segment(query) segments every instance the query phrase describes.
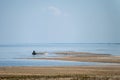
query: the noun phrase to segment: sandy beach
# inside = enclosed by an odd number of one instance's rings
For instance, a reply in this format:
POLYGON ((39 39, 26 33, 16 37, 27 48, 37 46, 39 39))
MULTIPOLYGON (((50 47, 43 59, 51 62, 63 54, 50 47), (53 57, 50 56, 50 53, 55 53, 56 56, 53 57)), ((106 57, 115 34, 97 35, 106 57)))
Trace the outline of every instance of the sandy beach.
POLYGON ((111 63, 120 63, 120 58, 118 57, 113 57, 115 56, 109 57, 94 57, 92 56, 88 57, 90 56, 86 57, 80 56, 82 57, 69 57, 55 58, 31 58, 34 59, 41 59, 54 60, 61 60, 74 61, 88 62, 98 62, 111 63))
MULTIPOLYGON (((48 67, 44 66, 46 67, 25 66, 13 67, 14 66, 8 67, 0 67, 0 80, 18 80, 50 80, 120 80, 120 65, 103 65, 101 66, 62 66, 57 67, 57 66, 48 67)), ((92 62, 98 62, 111 63, 115 63, 119 64, 120 63, 120 59, 119 56, 115 56, 104 54, 85 53, 81 52, 62 52, 64 53, 59 52, 61 53, 57 53, 55 54, 64 55, 68 55, 63 57, 57 58, 25 58, 28 59, 33 59, 31 60, 38 59, 57 60, 75 61, 92 62), (80 55, 83 54, 85 55, 80 55)))
POLYGON ((108 54, 100 54, 85 52, 55 52, 55 54, 60 55, 65 55, 63 57, 59 57, 55 58, 56 57, 48 58, 25 58, 28 59, 44 59, 47 60, 45 59, 50 60, 59 60, 74 61, 89 62, 97 62, 112 63, 120 63, 120 56, 115 56, 108 54))
MULTIPOLYGON (((14 79, 14 80, 18 79, 16 80, 22 80, 20 79, 25 80, 53 80, 51 79, 56 80, 56 79, 59 80, 81 80, 80 78, 84 78, 87 77, 91 80, 98 80, 102 78, 102 80, 109 80, 105 78, 107 78, 114 80, 119 80, 120 78, 120 67, 118 66, 82 66, 70 67, 66 67, 62 66, 64 67, 0 67, 0 80, 4 79, 5 80, 14 79), (80 79, 78 79, 74 79, 74 78, 78 78, 80 79), (94 77, 95 79, 92 78, 94 77)), ((89 80, 87 79, 82 79, 85 80, 89 80)))

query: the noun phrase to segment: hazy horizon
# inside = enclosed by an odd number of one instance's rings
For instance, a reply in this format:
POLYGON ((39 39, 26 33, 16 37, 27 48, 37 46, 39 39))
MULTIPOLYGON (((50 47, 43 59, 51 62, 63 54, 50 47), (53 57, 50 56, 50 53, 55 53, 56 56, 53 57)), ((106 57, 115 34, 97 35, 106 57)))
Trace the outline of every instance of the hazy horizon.
POLYGON ((6 46, 9 45, 7 46, 11 45, 10 46, 14 45, 12 46, 17 45, 49 45, 50 44, 50 45, 54 44, 52 45, 57 44, 57 45, 62 44, 69 44, 67 45, 72 44, 120 44, 120 43, 9 43, 10 44, 6 43, 8 44, 0 44, 0 46, 6 46))

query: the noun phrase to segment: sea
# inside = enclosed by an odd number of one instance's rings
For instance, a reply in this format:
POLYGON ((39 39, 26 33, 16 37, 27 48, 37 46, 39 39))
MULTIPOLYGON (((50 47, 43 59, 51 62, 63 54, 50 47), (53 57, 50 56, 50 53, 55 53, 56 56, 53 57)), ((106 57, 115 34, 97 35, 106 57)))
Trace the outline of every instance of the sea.
MULTIPOLYGON (((44 58, 48 57, 50 58, 57 57, 61 57, 62 56, 58 55, 52 53, 59 52, 69 51, 80 52, 88 52, 100 54, 110 54, 116 56, 120 56, 120 43, 48 43, 44 44, 39 43, 36 43, 32 44, 14 44, 4 45, 0 45, 0 66, 64 66, 81 65, 88 65, 99 64, 94 62, 93 63, 91 62, 83 62, 71 61, 51 60, 45 60, 29 59, 26 58, 44 58), (47 55, 40 55, 36 56, 32 55, 33 50, 35 50, 37 52, 46 52, 50 54, 47 55)), ((102 64, 104 63, 99 63, 102 64)))

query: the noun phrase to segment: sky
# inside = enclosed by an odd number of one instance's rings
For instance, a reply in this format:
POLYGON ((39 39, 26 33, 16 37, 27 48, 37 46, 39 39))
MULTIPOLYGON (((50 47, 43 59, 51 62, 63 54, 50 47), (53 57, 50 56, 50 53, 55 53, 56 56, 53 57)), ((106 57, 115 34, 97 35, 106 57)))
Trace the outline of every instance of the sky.
POLYGON ((0 0, 0 44, 7 44, 26 43, 120 43, 120 0, 0 0))

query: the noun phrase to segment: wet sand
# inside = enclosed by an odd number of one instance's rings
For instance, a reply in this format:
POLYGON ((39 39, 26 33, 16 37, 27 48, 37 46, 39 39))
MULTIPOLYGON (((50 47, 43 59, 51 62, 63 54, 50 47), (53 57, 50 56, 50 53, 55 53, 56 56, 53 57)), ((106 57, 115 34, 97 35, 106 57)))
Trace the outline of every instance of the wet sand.
POLYGON ((63 57, 59 57, 45 58, 26 58, 29 59, 38 59, 53 60, 59 60, 74 61, 89 62, 97 62, 112 63, 120 63, 120 56, 115 56, 108 54, 98 54, 94 53, 82 52, 55 52, 55 54, 61 55, 65 55, 63 57))
POLYGON ((27 67, 28 66, 15 67, 11 66, 13 67, 0 67, 0 75, 52 75, 63 74, 67 74, 65 73, 70 74, 84 74, 99 75, 109 75, 109 74, 116 75, 120 75, 120 66, 69 66, 55 67, 56 66, 52 67, 29 67, 31 66, 27 67), (106 74, 107 72, 108 74, 106 74))
MULTIPOLYGON (((113 57, 115 56, 109 57, 98 57, 92 56, 88 57, 90 56, 85 57, 82 56, 78 57, 68 57, 54 58, 31 58, 32 59, 39 59, 52 60, 62 60, 71 61, 75 61, 88 62, 97 62, 110 63, 120 63, 120 58, 118 57, 113 57)), ((29 58, 29 59, 30 59, 30 58, 29 58)))

